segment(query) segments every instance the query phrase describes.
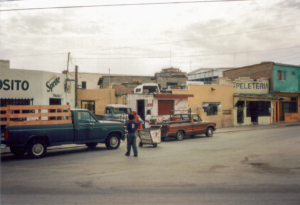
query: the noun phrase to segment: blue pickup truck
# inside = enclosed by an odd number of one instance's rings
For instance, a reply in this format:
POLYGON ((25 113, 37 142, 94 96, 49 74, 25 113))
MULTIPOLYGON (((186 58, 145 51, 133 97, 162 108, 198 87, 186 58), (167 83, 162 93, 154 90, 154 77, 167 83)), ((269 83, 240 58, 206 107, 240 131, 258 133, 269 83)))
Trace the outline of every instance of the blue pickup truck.
POLYGON ((26 152, 32 158, 40 158, 46 155, 47 147, 69 144, 85 144, 87 147, 92 148, 96 147, 98 143, 104 143, 108 149, 117 149, 120 145, 121 140, 125 140, 125 129, 124 124, 117 122, 99 120, 91 113, 87 110, 81 109, 71 109, 71 113, 72 123, 70 124, 25 125, 7 126, 4 128, 4 132, 1 136, 1 144, 9 146, 12 153, 16 155, 24 155, 26 152))

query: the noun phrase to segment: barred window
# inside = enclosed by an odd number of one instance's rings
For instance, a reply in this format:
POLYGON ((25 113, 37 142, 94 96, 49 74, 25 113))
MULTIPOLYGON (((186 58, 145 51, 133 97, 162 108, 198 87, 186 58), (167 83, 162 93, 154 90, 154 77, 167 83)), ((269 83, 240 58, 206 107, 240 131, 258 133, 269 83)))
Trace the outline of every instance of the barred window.
POLYGON ((204 112, 208 113, 207 114, 207 116, 217 115, 218 113, 218 106, 222 103, 218 102, 203 102, 203 106, 202 106, 204 110, 204 112))

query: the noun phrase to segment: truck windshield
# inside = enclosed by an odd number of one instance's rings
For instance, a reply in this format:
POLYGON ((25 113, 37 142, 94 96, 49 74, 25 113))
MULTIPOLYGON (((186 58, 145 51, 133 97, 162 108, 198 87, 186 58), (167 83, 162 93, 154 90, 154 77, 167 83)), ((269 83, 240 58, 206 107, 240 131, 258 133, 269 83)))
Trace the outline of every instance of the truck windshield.
POLYGON ((129 114, 131 113, 131 109, 129 108, 119 108, 107 107, 105 113, 108 114, 129 114))
POLYGON ((131 113, 131 109, 129 108, 114 108, 114 114, 130 114, 131 113))

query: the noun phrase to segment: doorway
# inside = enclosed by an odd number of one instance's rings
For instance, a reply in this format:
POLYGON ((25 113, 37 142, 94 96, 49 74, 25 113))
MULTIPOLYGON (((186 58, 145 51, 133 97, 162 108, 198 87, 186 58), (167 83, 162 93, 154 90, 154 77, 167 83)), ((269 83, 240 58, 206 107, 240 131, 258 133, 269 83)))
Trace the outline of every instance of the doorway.
POLYGON ((145 120, 145 100, 137 100, 137 113, 141 118, 144 122, 145 120))
POLYGON ((244 123, 244 109, 245 101, 238 101, 236 105, 237 107, 237 123, 244 123))
POLYGON ((61 99, 54 98, 50 98, 49 101, 49 105, 61 105, 61 99))
MULTIPOLYGON (((49 98, 49 105, 61 105, 61 99, 53 98, 49 98)), ((61 117, 57 117, 58 118, 56 119, 56 117, 49 117, 48 119, 50 120, 60 120, 63 118, 61 117)), ((56 109, 50 109, 49 112, 51 113, 55 113, 56 111, 56 109)))
POLYGON ((279 121, 285 121, 284 110, 284 103, 283 102, 279 102, 279 121))
POLYGON ((248 106, 247 106, 249 113, 251 117, 251 122, 254 123, 258 123, 258 101, 250 101, 249 103, 248 101, 248 106))

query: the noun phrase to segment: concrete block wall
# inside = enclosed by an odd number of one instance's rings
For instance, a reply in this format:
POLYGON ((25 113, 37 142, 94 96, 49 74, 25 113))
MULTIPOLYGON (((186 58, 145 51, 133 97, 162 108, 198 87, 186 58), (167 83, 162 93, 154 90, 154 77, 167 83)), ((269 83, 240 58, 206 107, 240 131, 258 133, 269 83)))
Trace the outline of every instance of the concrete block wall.
POLYGON ((187 77, 185 76, 163 76, 161 77, 157 77, 156 83, 160 85, 162 89, 163 88, 167 88, 167 83, 177 83, 179 87, 180 86, 183 84, 186 85, 187 77))
POLYGON ((102 76, 102 81, 103 79, 102 86, 103 90, 109 86, 109 82, 112 83, 132 83, 134 81, 141 81, 141 83, 156 83, 156 79, 154 77, 148 76, 109 76, 102 76))
POLYGON ((0 69, 9 69, 10 67, 10 61, 8 60, 0 60, 0 69))
POLYGON ((134 93, 134 88, 138 86, 139 85, 141 84, 132 84, 128 85, 124 84, 126 85, 122 84, 113 84, 112 86, 112 90, 113 89, 115 90, 115 94, 117 95, 124 94, 134 93))
POLYGON ((223 72, 223 77, 227 77, 233 80, 234 80, 240 77, 248 77, 252 79, 266 78, 270 80, 270 84, 269 82, 270 88, 270 93, 273 93, 273 69, 274 63, 272 62, 262 62, 262 63, 244 67, 237 68, 229 70, 223 72))

